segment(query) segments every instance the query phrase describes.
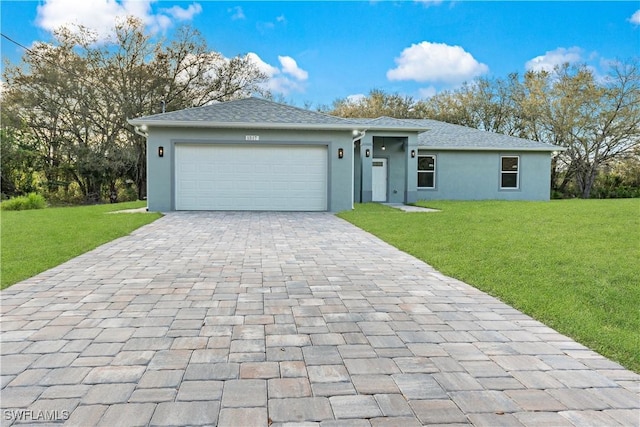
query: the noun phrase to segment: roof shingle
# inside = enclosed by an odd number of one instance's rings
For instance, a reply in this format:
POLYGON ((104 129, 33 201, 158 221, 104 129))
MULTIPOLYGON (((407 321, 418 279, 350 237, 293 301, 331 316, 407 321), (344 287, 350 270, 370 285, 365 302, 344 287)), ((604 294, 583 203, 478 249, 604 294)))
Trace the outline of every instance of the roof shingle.
POLYGON ((514 150, 537 151, 559 151, 565 148, 545 143, 477 129, 469 127, 428 119, 411 119, 410 121, 417 123, 429 128, 429 130, 418 135, 418 143, 419 147, 425 147, 437 149, 458 150, 514 150))
POLYGON ((347 130, 392 131, 419 132, 418 139, 419 147, 447 150, 500 150, 549 151, 564 150, 560 147, 539 142, 428 119, 398 119, 385 116, 373 119, 369 118, 342 118, 253 97, 142 117, 130 120, 129 123, 135 126, 223 127, 301 129, 347 130))
POLYGON ((248 98, 170 112, 147 116, 131 120, 132 124, 158 125, 183 123, 186 125, 200 123, 231 124, 267 124, 274 125, 278 124, 299 125, 316 125, 346 127, 353 127, 355 123, 339 117, 303 109, 258 98, 248 98))

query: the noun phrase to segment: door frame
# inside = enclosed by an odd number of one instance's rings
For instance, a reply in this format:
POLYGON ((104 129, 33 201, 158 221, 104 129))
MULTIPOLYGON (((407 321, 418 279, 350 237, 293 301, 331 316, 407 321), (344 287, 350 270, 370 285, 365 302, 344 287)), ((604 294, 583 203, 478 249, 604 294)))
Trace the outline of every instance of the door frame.
POLYGON ((372 180, 372 202, 387 202, 389 197, 388 192, 389 175, 388 168, 388 158, 381 157, 377 158, 372 158, 372 172, 371 176, 372 180), (376 187, 374 181, 376 176, 373 169, 381 166, 374 166, 374 162, 383 162, 384 174, 384 200, 376 200, 374 189, 376 187))

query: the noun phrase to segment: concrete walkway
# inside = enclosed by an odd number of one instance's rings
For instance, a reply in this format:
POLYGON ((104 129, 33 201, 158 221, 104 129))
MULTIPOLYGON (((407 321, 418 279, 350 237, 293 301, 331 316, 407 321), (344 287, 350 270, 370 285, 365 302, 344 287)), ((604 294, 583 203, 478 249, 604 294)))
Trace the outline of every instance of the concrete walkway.
POLYGON ((160 425, 277 426, 281 425, 336 426, 500 425, 519 426, 591 426, 639 425, 639 376, 470 286, 440 274, 427 265, 328 213, 172 213, 124 238, 115 241, 2 292, 1 388, 2 425, 25 423, 37 425, 160 425))
POLYGON ((387 206, 404 211, 405 212, 440 212, 439 210, 430 208, 420 207, 421 206, 408 205, 400 203, 381 203, 386 206, 387 206))

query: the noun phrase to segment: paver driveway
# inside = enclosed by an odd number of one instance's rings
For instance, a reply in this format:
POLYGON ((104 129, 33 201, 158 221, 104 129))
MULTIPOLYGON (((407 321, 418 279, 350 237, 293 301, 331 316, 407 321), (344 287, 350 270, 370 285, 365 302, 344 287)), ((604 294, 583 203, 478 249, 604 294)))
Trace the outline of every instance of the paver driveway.
POLYGON ((2 423, 64 421, 69 425, 276 425, 308 421, 307 425, 400 426, 445 424, 508 425, 638 425, 640 377, 466 284, 441 275, 427 265, 328 213, 173 213, 131 234, 2 292, 2 423))

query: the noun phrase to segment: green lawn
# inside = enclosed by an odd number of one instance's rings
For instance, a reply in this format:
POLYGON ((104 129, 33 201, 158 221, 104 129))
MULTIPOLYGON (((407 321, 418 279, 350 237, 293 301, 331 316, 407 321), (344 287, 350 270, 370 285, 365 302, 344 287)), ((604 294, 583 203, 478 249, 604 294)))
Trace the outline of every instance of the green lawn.
POLYGON ((442 210, 435 213, 407 213, 377 204, 357 205, 355 210, 341 213, 341 217, 374 234, 391 244, 423 260, 445 274, 462 280, 494 296, 636 372, 640 372, 640 199, 620 199, 616 200, 562 200, 547 202, 421 202, 417 204, 442 210))
POLYGON ((142 207, 146 206, 146 202, 131 202, 126 203, 90 206, 55 208, 21 211, 1 211, 0 216, 0 242, 1 256, 0 284, 3 289, 19 281, 33 276, 112 240, 128 234, 132 231, 159 218, 161 214, 151 213, 106 214, 110 211, 142 207))

